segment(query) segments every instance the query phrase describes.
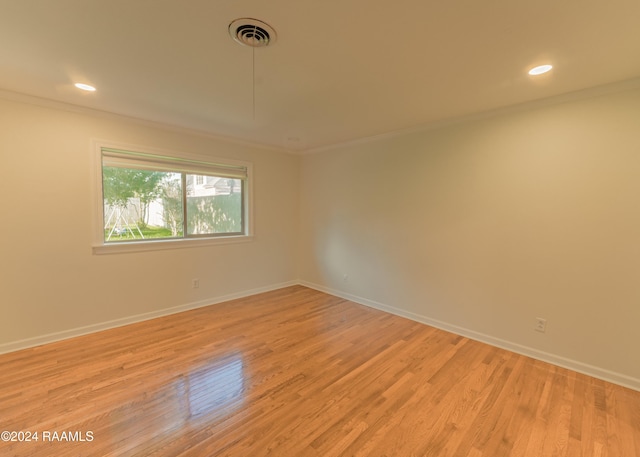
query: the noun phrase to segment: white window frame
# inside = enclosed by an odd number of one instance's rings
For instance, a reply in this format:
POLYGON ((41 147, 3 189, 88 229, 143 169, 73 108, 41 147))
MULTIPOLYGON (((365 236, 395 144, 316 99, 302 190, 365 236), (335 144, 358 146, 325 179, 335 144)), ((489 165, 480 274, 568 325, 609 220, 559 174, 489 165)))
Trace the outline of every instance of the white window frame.
POLYGON ((94 227, 92 250, 94 254, 116 254, 120 253, 201 247, 224 244, 248 242, 253 240, 253 205, 252 164, 248 162, 216 157, 170 151, 136 145, 120 144, 98 140, 92 140, 93 212, 94 227), (195 165, 203 163, 209 166, 220 165, 234 167, 245 167, 247 175, 244 179, 243 189, 244 233, 230 235, 200 236, 193 238, 182 238, 158 239, 139 241, 113 242, 104 243, 104 205, 102 181, 103 150, 113 151, 119 151, 156 157, 159 162, 183 161, 195 165))

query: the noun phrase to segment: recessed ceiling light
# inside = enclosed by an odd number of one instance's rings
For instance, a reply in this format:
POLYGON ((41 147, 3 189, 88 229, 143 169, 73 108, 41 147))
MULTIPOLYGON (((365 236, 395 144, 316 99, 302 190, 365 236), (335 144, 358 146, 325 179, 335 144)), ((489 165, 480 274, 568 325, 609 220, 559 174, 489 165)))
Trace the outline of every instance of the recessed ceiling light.
POLYGON ((545 64, 547 65, 543 65, 537 66, 529 70, 528 74, 534 76, 543 74, 549 72, 553 67, 549 64, 545 64))
POLYGON ((92 91, 90 92, 96 91, 96 88, 90 85, 81 83, 77 83, 73 85, 79 89, 86 91, 92 91))

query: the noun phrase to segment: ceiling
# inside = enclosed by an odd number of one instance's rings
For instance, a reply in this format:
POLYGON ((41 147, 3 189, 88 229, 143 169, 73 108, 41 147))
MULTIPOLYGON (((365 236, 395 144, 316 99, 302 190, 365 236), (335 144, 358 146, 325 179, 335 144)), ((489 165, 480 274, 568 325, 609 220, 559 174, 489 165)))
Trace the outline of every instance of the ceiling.
POLYGON ((0 89, 200 131, 224 137, 295 151, 311 150, 373 136, 415 128, 507 106, 640 77, 640 0, 398 0, 345 0, 341 1, 285 0, 0 0, 0 89), (277 32, 277 42, 265 48, 242 47, 231 39, 228 32, 229 23, 240 17, 253 17, 269 23, 277 32), (535 78, 527 75, 528 68, 541 63, 553 63, 554 71, 535 78), (78 81, 98 87, 94 93, 81 92, 72 85, 78 81))

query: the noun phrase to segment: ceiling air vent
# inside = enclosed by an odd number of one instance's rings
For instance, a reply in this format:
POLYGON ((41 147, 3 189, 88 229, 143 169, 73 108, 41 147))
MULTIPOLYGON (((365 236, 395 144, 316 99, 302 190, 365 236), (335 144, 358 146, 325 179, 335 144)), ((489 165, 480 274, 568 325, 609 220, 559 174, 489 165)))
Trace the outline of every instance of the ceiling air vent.
POLYGON ((267 24, 258 20, 250 18, 241 18, 233 21, 229 26, 229 32, 232 38, 241 45, 252 47, 264 47, 275 42, 276 36, 275 30, 267 24))

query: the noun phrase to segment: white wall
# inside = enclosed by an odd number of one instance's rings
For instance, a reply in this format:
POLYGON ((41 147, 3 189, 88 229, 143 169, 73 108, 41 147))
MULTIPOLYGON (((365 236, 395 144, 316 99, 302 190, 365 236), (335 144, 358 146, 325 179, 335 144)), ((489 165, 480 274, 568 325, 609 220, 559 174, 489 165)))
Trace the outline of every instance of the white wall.
POLYGON ((0 352, 77 333, 78 329, 93 330, 108 322, 121 323, 135 316, 160 314, 173 307, 201 305, 217 299, 273 287, 297 280, 295 241, 297 235, 299 158, 282 152, 237 145, 205 137, 152 127, 113 116, 63 110, 0 99, 0 160, 2 172, 0 178, 0 352), (248 161, 253 163, 255 238, 252 242, 208 247, 110 255, 92 255, 92 190, 91 139, 248 161), (200 289, 191 290, 191 278, 200 278, 200 289))
POLYGON ((307 284, 526 353, 640 388, 640 173, 640 89, 631 90, 488 117, 435 130, 347 146, 303 157, 301 168, 301 226, 300 277, 307 284), (533 331, 535 317, 547 318, 547 333, 533 331))
POLYGON ((204 304, 302 279, 304 283, 612 380, 640 389, 640 286, 640 89, 525 110, 428 131, 344 147, 301 157, 148 126, 113 116, 69 111, 0 99, 0 212, 0 352, 147 315, 204 304), (254 166, 255 240, 249 243, 163 251, 107 255, 92 255, 91 141, 95 139, 251 161, 254 166), (547 334, 532 331, 535 317, 547 318, 547 334), (200 277, 200 289, 190 289, 193 277, 200 277))

